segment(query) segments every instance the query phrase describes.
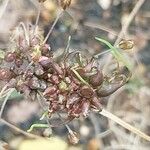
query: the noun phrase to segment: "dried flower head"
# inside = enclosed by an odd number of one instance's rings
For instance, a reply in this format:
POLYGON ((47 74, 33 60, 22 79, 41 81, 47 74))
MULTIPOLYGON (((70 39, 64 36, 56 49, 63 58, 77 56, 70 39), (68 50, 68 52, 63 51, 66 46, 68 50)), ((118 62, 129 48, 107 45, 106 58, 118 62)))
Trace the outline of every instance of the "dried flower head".
MULTIPOLYGON (((97 66, 97 60, 87 58, 79 52, 74 52, 65 54, 62 58, 64 58, 60 63, 56 57, 54 57, 49 44, 43 44, 42 38, 38 33, 33 35, 33 28, 31 27, 27 34, 22 34, 23 32, 21 27, 18 27, 20 32, 15 37, 13 40, 15 47, 11 47, 13 51, 9 50, 6 54, 1 65, 0 72, 0 80, 7 81, 10 87, 15 87, 19 92, 23 93, 28 97, 34 97, 40 92, 46 100, 49 107, 49 112, 50 116, 58 112, 62 112, 66 114, 66 120, 71 120, 80 116, 87 117, 92 110, 100 111, 102 109, 101 98, 112 94, 127 82, 130 76, 129 70, 125 67, 112 73, 111 75, 105 75, 101 69, 97 66)), ((69 5, 71 1, 62 1, 69 5)), ((72 134, 70 138, 76 135, 72 134)))

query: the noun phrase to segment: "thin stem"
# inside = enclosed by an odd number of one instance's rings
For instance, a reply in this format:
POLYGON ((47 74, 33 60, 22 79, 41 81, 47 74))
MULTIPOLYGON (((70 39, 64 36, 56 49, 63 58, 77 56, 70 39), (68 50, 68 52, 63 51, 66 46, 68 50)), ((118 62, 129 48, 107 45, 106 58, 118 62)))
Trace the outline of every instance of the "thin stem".
POLYGON ((64 11, 63 9, 57 16, 53 24, 52 25, 52 26, 49 31, 43 42, 44 45, 47 41, 53 30, 60 17, 61 17, 64 11))
POLYGON ((35 35, 35 34, 38 24, 40 16, 42 3, 41 2, 38 6, 38 11, 35 24, 33 35, 35 35))
POLYGON ((2 115, 6 104, 8 100, 12 93, 15 89, 13 88, 14 89, 10 89, 10 90, 7 94, 7 95, 4 100, 3 104, 2 104, 0 112, 0 118, 2 118, 2 115))
POLYGON ((1 3, 3 3, 0 8, 0 19, 1 19, 6 9, 9 2, 9 0, 6 0, 1 3))
POLYGON ((108 53, 112 51, 110 49, 105 51, 104 51, 95 55, 94 54, 94 58, 96 58, 100 57, 100 56, 108 53))
MULTIPOLYGON (((66 124, 64 124, 67 129, 69 133, 73 133, 73 132, 70 127, 66 124)), ((61 116, 60 113, 57 113, 57 114, 62 122, 63 124, 64 122, 64 121, 61 116)))
POLYGON ((111 113, 104 109, 98 113, 112 120, 126 129, 134 133, 139 136, 148 141, 150 141, 150 136, 147 135, 136 128, 127 123, 121 119, 111 113))
POLYGON ((9 127, 22 134, 28 137, 33 138, 40 138, 42 137, 29 133, 28 133, 19 128, 12 124, 1 118, 0 121, 1 122, 9 127))
POLYGON ((67 45, 64 52, 65 54, 68 53, 70 45, 71 37, 69 34, 67 45))
POLYGON ((73 72, 82 83, 84 83, 84 84, 89 86, 89 83, 84 80, 75 69, 71 68, 71 69, 73 72))
POLYGON ((2 89, 0 93, 0 98, 1 98, 4 92, 7 88, 8 84, 6 84, 2 89))
POLYGON ((22 27, 22 28, 24 31, 25 38, 29 46, 30 43, 29 40, 29 34, 24 23, 22 22, 20 22, 19 26, 22 27))
MULTIPOLYGON (((46 110, 41 102, 41 100, 38 96, 39 95, 44 101, 45 99, 39 90, 38 92, 37 99, 41 107, 44 112, 48 110, 47 109, 46 110)), ((54 127, 50 124, 48 116, 46 114, 46 121, 50 129, 52 128, 50 127, 54 127)))

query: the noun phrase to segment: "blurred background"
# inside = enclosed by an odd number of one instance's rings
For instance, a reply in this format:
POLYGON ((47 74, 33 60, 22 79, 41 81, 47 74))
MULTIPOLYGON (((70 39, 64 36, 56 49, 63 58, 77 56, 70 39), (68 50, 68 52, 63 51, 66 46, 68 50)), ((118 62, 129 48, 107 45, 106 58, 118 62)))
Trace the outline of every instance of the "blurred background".
MULTIPOLYGON (((150 53, 150 0, 72 0, 71 6, 66 10, 60 18, 47 42, 50 44, 52 51, 58 55, 66 47, 69 35, 71 37, 70 50, 81 50, 88 56, 95 56, 108 49, 104 45, 96 41, 94 37, 101 37, 113 44, 117 38, 124 39, 129 39, 135 42, 133 49, 124 51, 129 57, 132 64, 134 64, 133 75, 131 81, 112 95, 103 100, 105 108, 120 118, 141 130, 150 136, 150 53), (128 26, 129 19, 129 17, 133 9, 135 14, 128 26), (121 29, 127 25, 127 29, 120 36, 121 29), (136 7, 138 8, 136 12, 136 7)), ((36 129, 32 133, 43 136, 52 136, 51 142, 37 140, 28 140, 27 138, 13 130, 4 124, 0 122, 0 149, 28 150, 33 149, 54 150, 63 150, 67 149, 72 150, 150 150, 150 143, 142 139, 111 121, 106 118, 95 113, 91 113, 89 117, 85 119, 81 118, 73 121, 69 123, 69 126, 80 135, 80 142, 75 146, 68 143, 67 136, 68 132, 65 126, 61 126, 51 129, 36 129)), ((36 17, 39 9, 39 4, 37 0, 0 0, 0 49, 4 51, 8 48, 11 32, 20 22, 24 22, 26 24, 35 24, 36 17)), ((42 110, 37 101, 32 101, 24 99, 22 96, 15 94, 9 99, 5 108, 3 117, 9 122, 22 129, 25 130, 29 129, 30 125, 34 123, 38 123, 42 114, 42 110)), ((59 13, 61 8, 56 0, 48 0, 43 3, 39 22, 39 26, 45 37, 52 24, 59 13)), ((110 53, 99 56, 100 63, 104 64, 111 60, 110 53)), ((4 100, 0 99, 0 106, 4 100)))

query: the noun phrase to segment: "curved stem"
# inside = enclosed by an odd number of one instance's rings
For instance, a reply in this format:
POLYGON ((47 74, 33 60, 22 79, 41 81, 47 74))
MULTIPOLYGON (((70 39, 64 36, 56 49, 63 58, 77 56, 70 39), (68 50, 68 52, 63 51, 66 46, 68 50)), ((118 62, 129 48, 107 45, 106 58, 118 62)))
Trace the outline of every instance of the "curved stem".
POLYGON ((2 118, 2 115, 6 104, 8 100, 12 93, 15 89, 13 88, 12 90, 11 88, 9 92, 8 90, 8 92, 1 107, 0 114, 0 118, 2 118))

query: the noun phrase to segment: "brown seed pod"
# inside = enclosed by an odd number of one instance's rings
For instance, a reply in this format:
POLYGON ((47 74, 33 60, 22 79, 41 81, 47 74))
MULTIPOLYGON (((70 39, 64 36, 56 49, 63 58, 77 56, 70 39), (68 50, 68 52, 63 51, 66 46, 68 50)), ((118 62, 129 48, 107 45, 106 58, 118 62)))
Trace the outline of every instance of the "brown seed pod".
POLYGON ((70 6, 71 2, 71 0, 60 0, 60 4, 61 6, 64 10, 70 6))

